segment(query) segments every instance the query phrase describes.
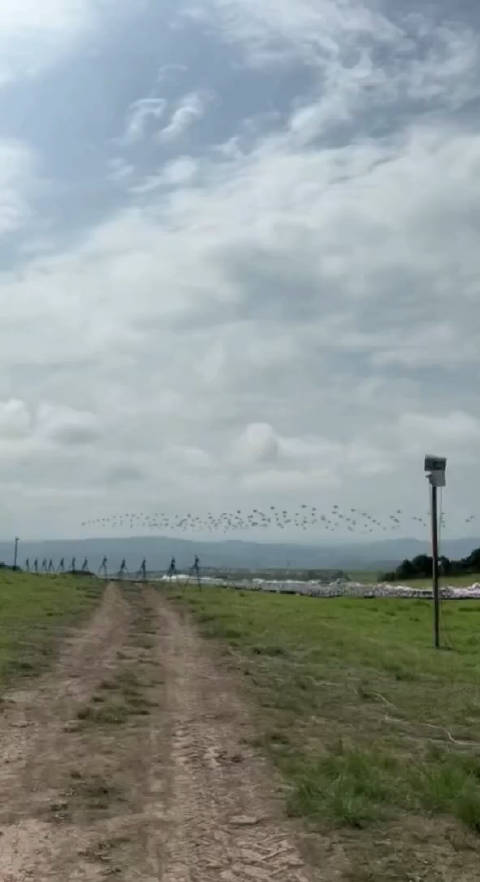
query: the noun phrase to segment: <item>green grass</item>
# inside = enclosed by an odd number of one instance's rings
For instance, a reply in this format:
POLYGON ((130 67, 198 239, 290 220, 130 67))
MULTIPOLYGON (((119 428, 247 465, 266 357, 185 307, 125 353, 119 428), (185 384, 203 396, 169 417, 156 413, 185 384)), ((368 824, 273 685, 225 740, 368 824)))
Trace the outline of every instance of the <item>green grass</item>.
POLYGON ((37 674, 51 661, 59 640, 68 628, 79 623, 98 601, 104 585, 96 579, 62 576, 40 576, 6 571, 0 573, 0 690, 6 686, 14 676, 37 674))
MULTIPOLYGON (((461 587, 466 587, 476 583, 480 583, 480 573, 469 574, 446 576, 442 575, 440 578, 440 585, 449 585, 461 587)), ((384 581, 383 578, 385 571, 376 571, 350 570, 347 574, 351 580, 360 582, 364 584, 373 584, 384 581)), ((393 584, 398 584, 411 585, 412 587, 427 588, 432 588, 432 577, 426 578, 410 578, 393 580, 393 584)))
MULTIPOLYGON (((467 587, 480 582, 480 574, 476 573, 477 574, 468 574, 447 576, 443 574, 440 578, 440 587, 445 586, 450 586, 467 587)), ((432 589, 432 577, 426 578, 410 578, 402 580, 394 580, 399 584, 410 585, 413 587, 428 588, 432 589)))
POLYGON ((100 684, 99 691, 93 695, 92 703, 80 708, 76 717, 83 722, 102 726, 119 725, 126 723, 133 716, 145 716, 149 714, 152 704, 146 697, 143 690, 144 684, 140 682, 134 668, 124 668, 117 673, 113 679, 104 681, 100 684))
POLYGON ((231 664, 241 671, 257 709, 258 744, 270 754, 285 779, 288 812, 321 824, 359 828, 381 822, 391 822, 406 814, 427 816, 442 815, 457 819, 472 831, 480 831, 480 602, 446 602, 441 612, 445 648, 439 652, 432 649, 431 603, 424 600, 330 598, 323 600, 214 589, 199 592, 189 588, 175 601, 189 606, 205 636, 225 642, 230 648, 231 664))
POLYGON ((69 785, 60 801, 56 801, 49 806, 49 821, 72 823, 72 814, 80 809, 84 817, 95 821, 99 816, 104 816, 112 810, 112 805, 124 803, 124 796, 121 789, 111 782, 110 777, 96 774, 85 775, 73 769, 70 776, 69 785))
POLYGON ((382 572, 381 570, 373 571, 375 570, 350 570, 346 573, 352 581, 357 581, 364 584, 375 584, 381 580, 382 572))

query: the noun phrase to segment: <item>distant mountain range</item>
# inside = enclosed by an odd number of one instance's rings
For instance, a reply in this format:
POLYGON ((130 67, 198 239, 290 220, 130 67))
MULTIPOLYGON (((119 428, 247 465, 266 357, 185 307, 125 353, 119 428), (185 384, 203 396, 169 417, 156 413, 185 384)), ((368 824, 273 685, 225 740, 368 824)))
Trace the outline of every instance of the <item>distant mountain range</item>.
MULTIPOLYGON (((18 563, 22 568, 29 557, 31 566, 36 557, 41 565, 43 558, 52 559, 56 566, 63 556, 67 568, 75 556, 78 569, 87 557, 91 571, 97 571, 103 558, 107 557, 110 571, 117 570, 125 557, 129 571, 137 571, 145 557, 148 570, 163 571, 167 569, 171 558, 175 557, 179 571, 191 567, 195 556, 199 555, 201 566, 215 568, 256 569, 360 569, 385 570, 395 568, 403 559, 430 552, 429 542, 410 538, 382 540, 368 543, 347 543, 335 545, 306 545, 291 543, 266 543, 237 541, 213 541, 203 542, 165 537, 130 537, 122 538, 55 540, 40 542, 20 542, 18 563)), ((442 542, 441 553, 456 559, 467 556, 474 548, 480 547, 480 538, 462 538, 442 542)), ((2 542, 0 546, 0 560, 10 565, 13 560, 13 543, 2 542)))

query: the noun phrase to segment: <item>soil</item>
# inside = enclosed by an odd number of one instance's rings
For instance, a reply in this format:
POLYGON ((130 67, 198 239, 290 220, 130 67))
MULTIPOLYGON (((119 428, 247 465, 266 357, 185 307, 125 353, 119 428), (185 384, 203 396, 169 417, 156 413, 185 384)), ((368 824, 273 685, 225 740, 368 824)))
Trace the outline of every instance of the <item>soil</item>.
POLYGON ((266 761, 251 747, 255 733, 248 707, 219 654, 196 633, 190 622, 152 587, 109 585, 95 614, 86 627, 66 640, 54 669, 18 691, 6 695, 0 709, 0 879, 4 882, 71 882, 116 879, 128 882, 268 882, 304 882, 340 878, 340 864, 314 867, 306 841, 284 814, 279 785, 266 761))

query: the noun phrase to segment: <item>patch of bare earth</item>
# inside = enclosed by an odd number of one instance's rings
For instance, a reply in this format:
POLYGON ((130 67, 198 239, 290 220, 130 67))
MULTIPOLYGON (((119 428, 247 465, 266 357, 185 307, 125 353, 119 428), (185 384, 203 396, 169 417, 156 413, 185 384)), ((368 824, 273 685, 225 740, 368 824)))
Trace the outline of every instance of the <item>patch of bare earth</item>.
POLYGON ((253 734, 247 713, 230 680, 211 657, 209 649, 189 624, 151 588, 109 586, 101 605, 86 628, 67 641, 55 668, 22 690, 7 695, 0 713, 0 880, 7 882, 119 879, 131 882, 181 882, 192 880, 307 882, 327 877, 308 868, 300 855, 294 833, 286 822, 266 765, 246 745, 253 734))
POLYGON ((168 783, 167 814, 169 833, 164 850, 162 879, 166 882, 209 881, 236 882, 275 880, 279 882, 301 882, 325 878, 320 870, 314 871, 306 866, 300 854, 294 833, 283 817, 281 804, 268 767, 248 746, 253 734, 247 710, 235 689, 235 684, 212 657, 205 644, 188 622, 156 595, 151 599, 157 610, 159 629, 158 649, 164 664, 168 713, 170 764, 168 783))
MULTIPOLYGON (((81 748, 74 733, 68 731, 70 722, 77 706, 89 699, 98 680, 115 665, 116 649, 125 638, 129 610, 115 586, 109 586, 99 607, 86 629, 66 641, 58 663, 53 671, 32 682, 28 688, 8 694, 1 706, 0 723, 0 877, 3 882, 13 882, 17 880, 57 878, 53 871, 60 853, 73 848, 83 839, 83 831, 60 829, 56 821, 61 792, 68 772, 81 748)), ((82 875, 70 875, 72 880, 82 875)))

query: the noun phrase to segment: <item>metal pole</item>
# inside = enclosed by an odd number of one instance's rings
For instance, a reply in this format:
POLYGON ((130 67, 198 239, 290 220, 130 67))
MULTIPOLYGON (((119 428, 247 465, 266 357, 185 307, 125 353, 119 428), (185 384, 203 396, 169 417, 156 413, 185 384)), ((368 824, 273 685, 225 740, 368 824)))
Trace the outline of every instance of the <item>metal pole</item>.
POLYGON ((15 538, 14 557, 14 570, 16 570, 17 566, 18 552, 18 548, 19 538, 17 537, 15 538))
POLYGON ((433 562, 432 564, 433 574, 434 625, 434 645, 436 649, 440 648, 440 607, 439 588, 438 565, 438 523, 437 500, 437 488, 433 483, 432 488, 432 554, 433 562))

